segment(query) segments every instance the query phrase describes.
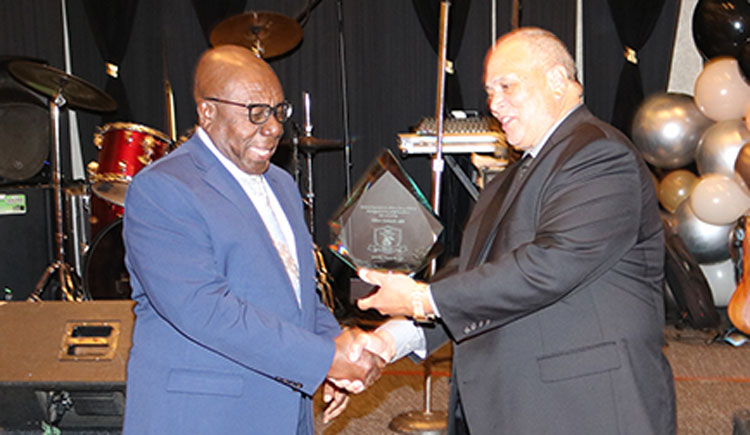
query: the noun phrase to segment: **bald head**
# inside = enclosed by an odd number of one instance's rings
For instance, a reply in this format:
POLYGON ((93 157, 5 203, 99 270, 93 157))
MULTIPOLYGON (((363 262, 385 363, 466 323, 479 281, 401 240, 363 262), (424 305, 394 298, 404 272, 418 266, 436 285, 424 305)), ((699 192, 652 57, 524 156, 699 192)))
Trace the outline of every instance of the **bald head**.
POLYGON ((278 80, 270 66, 251 51, 243 47, 232 45, 223 45, 208 50, 201 56, 195 70, 193 95, 197 105, 206 96, 220 95, 234 84, 237 78, 242 78, 255 76, 259 78, 275 80, 278 85, 278 80))
POLYGON ((539 28, 521 28, 503 36, 497 42, 488 54, 485 63, 485 86, 491 113, 499 120, 506 135, 506 141, 518 149, 526 151, 540 144, 547 131, 582 101, 582 89, 576 78, 576 71, 574 62, 564 45, 554 34, 539 28))
POLYGON ((497 40, 493 48, 489 52, 485 62, 489 62, 498 48, 504 45, 511 44, 521 44, 525 46, 525 50, 528 55, 527 61, 533 64, 530 66, 543 68, 550 65, 559 65, 563 67, 568 80, 577 81, 577 70, 575 62, 563 42, 554 34, 546 30, 535 27, 522 27, 506 34, 497 40))
POLYGON ((218 150, 228 158, 240 169, 251 174, 262 174, 268 167, 272 156, 283 132, 283 126, 275 114, 262 122, 250 122, 247 105, 266 105, 271 108, 277 108, 284 100, 283 90, 277 76, 269 65, 249 50, 240 46, 224 45, 209 50, 202 55, 196 67, 194 82, 194 94, 199 125, 208 135, 218 150))

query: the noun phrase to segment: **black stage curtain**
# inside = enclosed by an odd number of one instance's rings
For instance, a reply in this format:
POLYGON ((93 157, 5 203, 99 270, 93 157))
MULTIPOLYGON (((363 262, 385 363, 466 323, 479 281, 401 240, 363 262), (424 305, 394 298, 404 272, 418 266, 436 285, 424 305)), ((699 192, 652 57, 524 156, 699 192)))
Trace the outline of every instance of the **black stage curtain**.
POLYGON ((210 40, 210 36, 211 32, 216 25, 226 18, 243 12, 245 7, 246 0, 214 0, 210 1, 200 0, 192 0, 192 5, 196 12, 198 20, 205 36, 207 45, 210 40))
MULTIPOLYGON (((624 48, 618 36, 613 30, 616 26, 608 3, 597 0, 583 0, 584 75, 585 101, 593 113, 605 121, 612 122, 614 110, 618 78, 626 61, 623 54, 624 48)), ((647 96, 653 93, 664 92, 667 87, 673 47, 680 4, 680 0, 666 0, 656 22, 651 36, 638 52, 638 68, 642 77, 643 95, 647 96)), ((622 2, 629 6, 633 2, 622 2)))
POLYGON ((610 10, 621 42, 624 47, 626 60, 623 64, 618 83, 612 123, 621 130, 629 135, 633 116, 638 106, 644 98, 642 81, 637 58, 637 53, 648 40, 652 33, 663 8, 665 0, 608 0, 610 10))
POLYGON ((98 0, 84 0, 83 4, 91 31, 100 53, 105 62, 101 67, 108 73, 104 91, 118 103, 117 111, 103 114, 102 121, 107 122, 129 120, 132 116, 125 84, 118 71, 127 50, 138 0, 112 0, 105 2, 98 0))
POLYGON ((534 26, 546 29, 557 35, 566 45, 569 51, 575 56, 576 40, 576 0, 559 0, 552 2, 545 0, 520 0, 520 19, 519 21, 521 26, 534 26))

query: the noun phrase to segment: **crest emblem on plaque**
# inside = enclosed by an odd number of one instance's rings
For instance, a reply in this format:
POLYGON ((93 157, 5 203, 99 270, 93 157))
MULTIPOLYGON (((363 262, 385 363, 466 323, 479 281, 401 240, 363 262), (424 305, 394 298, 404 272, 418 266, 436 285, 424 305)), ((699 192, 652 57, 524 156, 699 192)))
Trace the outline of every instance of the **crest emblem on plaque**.
POLYGON ((386 226, 373 229, 373 243, 367 247, 369 251, 375 254, 380 253, 387 255, 393 255, 402 253, 406 251, 407 247, 402 244, 403 239, 402 234, 402 229, 388 225, 386 226))

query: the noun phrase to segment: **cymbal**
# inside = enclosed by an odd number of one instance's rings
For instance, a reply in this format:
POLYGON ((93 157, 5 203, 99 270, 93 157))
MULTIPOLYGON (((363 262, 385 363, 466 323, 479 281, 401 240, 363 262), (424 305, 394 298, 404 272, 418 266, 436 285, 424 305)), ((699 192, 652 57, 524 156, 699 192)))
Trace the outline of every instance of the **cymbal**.
MULTIPOLYGON (((312 136, 299 136, 297 147, 302 151, 320 151, 342 149, 343 147, 343 142, 339 140, 323 139, 319 139, 312 136)), ((282 141, 282 145, 292 145, 292 140, 282 141)))
POLYGON ((302 28, 296 20, 278 13, 263 11, 251 11, 232 16, 220 22, 211 32, 210 39, 212 46, 231 44, 243 46, 253 50, 265 59, 281 55, 296 47, 301 41, 303 34, 302 28))
POLYGON ((50 97, 54 97, 59 94, 65 99, 65 103, 72 107, 105 112, 114 111, 117 107, 117 103, 107 94, 86 81, 45 64, 30 61, 18 60, 10 63, 8 69, 16 79, 35 90, 50 97))

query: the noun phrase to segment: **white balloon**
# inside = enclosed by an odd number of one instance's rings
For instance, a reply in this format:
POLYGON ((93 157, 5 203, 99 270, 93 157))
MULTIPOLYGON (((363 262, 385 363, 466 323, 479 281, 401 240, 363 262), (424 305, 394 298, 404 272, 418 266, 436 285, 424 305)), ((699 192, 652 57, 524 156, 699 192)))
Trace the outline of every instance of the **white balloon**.
POLYGON ((701 177, 693 189, 690 195, 691 208, 696 216, 703 221, 715 225, 725 225, 734 222, 750 208, 750 198, 734 179, 722 174, 709 174, 701 177))
POLYGON ((701 264, 699 265, 710 287, 713 297, 715 306, 720 307, 726 307, 731 297, 737 286, 735 275, 735 265, 731 258, 723 262, 712 264, 701 264))
POLYGON ((694 99, 697 106, 708 118, 718 121, 741 119, 750 100, 750 88, 744 78, 736 58, 722 56, 714 58, 707 62, 696 80, 694 88, 694 99))

